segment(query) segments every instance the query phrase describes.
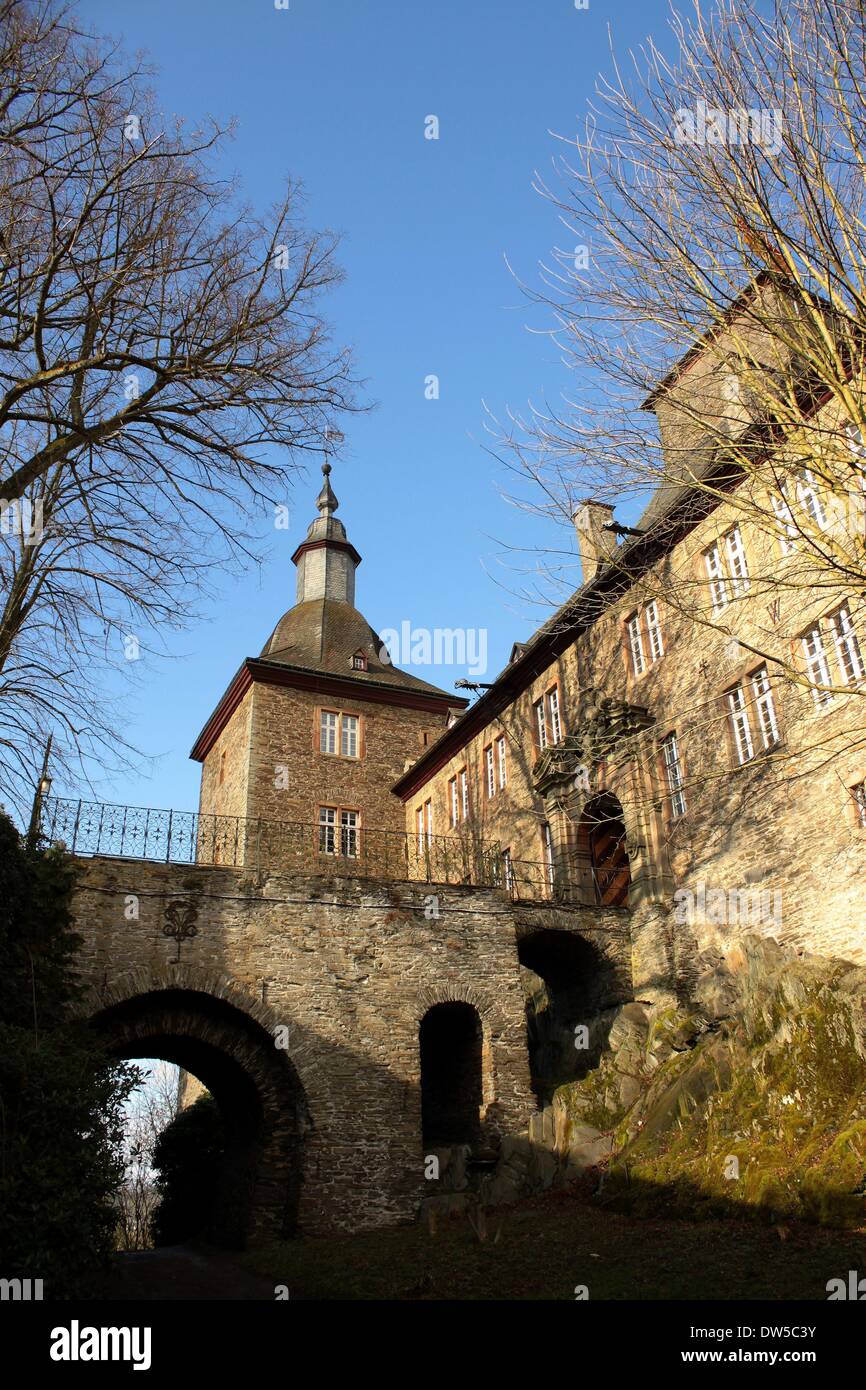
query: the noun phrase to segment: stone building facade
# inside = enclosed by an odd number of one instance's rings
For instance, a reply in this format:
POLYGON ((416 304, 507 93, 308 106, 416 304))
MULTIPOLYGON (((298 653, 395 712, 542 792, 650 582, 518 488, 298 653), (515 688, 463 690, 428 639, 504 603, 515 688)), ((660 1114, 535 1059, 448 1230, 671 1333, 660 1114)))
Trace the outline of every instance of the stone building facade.
MULTIPOLYGON (((514 656, 490 689, 397 782, 409 834, 417 834, 428 804, 433 821, 460 835, 477 823, 507 854, 507 875, 518 884, 544 860, 549 892, 573 902, 618 902, 630 908, 635 992, 643 998, 684 995, 740 930, 757 930, 789 947, 866 962, 866 786, 864 598, 841 564, 811 573, 803 560, 810 527, 821 533, 832 556, 833 533, 864 545, 864 451, 853 442, 851 483, 836 490, 860 505, 837 508, 808 471, 792 508, 788 492, 747 497, 736 487, 720 486, 716 497, 680 482, 660 488, 625 541, 617 543, 610 506, 588 500, 574 515, 585 583, 514 656)), ((761 283, 747 291, 724 328, 696 347, 645 404, 657 414, 670 478, 687 477, 702 449, 701 414, 715 439, 726 411, 725 429, 735 434, 750 423, 729 380, 733 346, 762 358, 746 315, 750 293, 776 293, 761 283)), ((772 477, 798 476, 796 463, 780 455, 768 471, 772 477)), ((833 405, 818 403, 818 426, 832 432, 833 405)))

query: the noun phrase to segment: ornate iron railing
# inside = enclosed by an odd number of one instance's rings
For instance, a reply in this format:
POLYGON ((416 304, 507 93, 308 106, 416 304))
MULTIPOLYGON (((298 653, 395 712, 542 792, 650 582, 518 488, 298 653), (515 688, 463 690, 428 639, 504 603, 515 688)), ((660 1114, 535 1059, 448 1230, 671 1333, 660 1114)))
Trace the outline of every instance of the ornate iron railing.
POLYGON ((360 827, 347 830, 308 824, 135 807, 48 797, 42 804, 41 831, 46 841, 63 844, 71 853, 178 863, 261 869, 283 872, 331 874, 440 883, 509 887, 514 896, 549 896, 544 865, 512 864, 510 874, 497 844, 465 837, 432 836, 423 840, 403 832, 360 827))

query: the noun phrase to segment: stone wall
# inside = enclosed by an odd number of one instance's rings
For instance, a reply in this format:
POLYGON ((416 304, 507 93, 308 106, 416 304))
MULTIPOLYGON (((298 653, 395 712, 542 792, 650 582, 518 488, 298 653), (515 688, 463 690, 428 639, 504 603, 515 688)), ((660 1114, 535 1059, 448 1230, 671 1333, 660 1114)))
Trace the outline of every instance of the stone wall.
POLYGON ((481 1130, 485 1142, 495 1145, 503 1135, 525 1129, 537 1105, 530 1086, 518 940, 547 929, 591 937, 628 993, 628 939, 621 920, 580 911, 517 908, 497 890, 305 876, 252 876, 242 870, 96 858, 80 861, 74 908, 89 993, 87 1008, 117 1050, 128 1056, 162 1056, 192 1071, 229 1110, 243 1098, 243 1115, 254 1113, 247 1092, 257 1094, 263 1118, 254 1226, 272 1230, 284 1221, 288 1193, 295 1192, 297 1224, 304 1230, 361 1229, 412 1219, 425 1193, 420 1094, 419 1025, 431 1006, 455 999, 475 1006, 483 1029, 481 1130), (164 934, 172 922, 180 937, 164 934))
MULTIPOLYGON (((777 650, 788 664, 799 650, 796 634, 847 596, 841 591, 775 584, 778 540, 751 520, 741 523, 752 583, 749 593, 729 603, 716 627, 701 622, 701 604, 707 604, 701 552, 741 516, 735 502, 725 503, 696 527, 644 581, 607 607, 498 714, 406 799, 406 828, 413 829, 417 807, 430 797, 437 823, 449 826, 449 780, 465 765, 470 777, 471 824, 458 826, 458 834, 478 833, 511 849, 514 858, 542 859, 541 825, 549 823, 558 855, 573 862, 584 806, 592 796, 607 790, 620 799, 631 861, 635 991, 658 1001, 670 990, 683 997, 716 954, 745 930, 757 931, 785 945, 866 962, 866 831, 857 825, 850 788, 866 776, 863 687, 837 693, 827 707, 817 707, 810 691, 792 677, 780 678, 770 661, 772 687, 782 738, 775 752, 738 767, 730 738, 725 692, 761 664, 760 652, 777 650), (540 796, 533 775, 539 753, 533 725, 533 703, 554 684, 558 685, 563 736, 581 734, 605 697, 648 710, 649 728, 588 765, 588 786, 540 796), (625 632, 626 618, 652 597, 658 606, 665 653, 638 678, 632 674, 625 632), (661 742, 669 733, 676 733, 685 775, 686 815, 673 818, 661 760, 661 742), (508 786, 487 796, 482 750, 504 733, 508 741, 508 786), (728 897, 728 910, 704 906, 709 889, 728 897)), ((849 597, 866 659, 862 603, 854 594, 849 597)))

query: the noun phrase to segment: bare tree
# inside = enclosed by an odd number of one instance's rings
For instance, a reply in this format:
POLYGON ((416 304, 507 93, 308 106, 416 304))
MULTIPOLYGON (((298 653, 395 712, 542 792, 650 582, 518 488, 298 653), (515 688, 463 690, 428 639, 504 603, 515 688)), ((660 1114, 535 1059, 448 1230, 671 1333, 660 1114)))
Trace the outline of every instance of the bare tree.
POLYGON ((210 566, 250 555, 249 506, 281 503, 300 454, 325 447, 340 411, 354 406, 350 356, 332 347, 317 305, 339 279, 333 235, 311 235, 301 224, 301 190, 293 181, 266 217, 257 216, 212 169, 228 131, 209 119, 193 132, 162 118, 142 67, 79 28, 72 11, 45 0, 1 0, 0 25, 0 429, 4 455, 0 497, 0 552, 4 597, 0 620, 0 738, 5 754, 2 791, 15 797, 33 774, 40 745, 50 730, 61 757, 103 756, 116 741, 116 722, 100 698, 99 659, 116 662, 122 634, 184 621, 210 566))
POLYGON ((157 1140, 162 1132, 178 1113, 178 1069, 170 1064, 158 1062, 147 1071, 141 1070, 142 1082, 133 1095, 127 1108, 127 1125, 125 1137, 126 1172, 117 1199, 118 1220, 117 1233, 118 1248, 125 1250, 149 1248, 152 1244, 152 1220, 159 1200, 154 1181, 153 1156, 157 1140))
MULTIPOLYGON (((522 505, 569 525, 576 503, 585 496, 632 508, 656 496, 642 527, 661 542, 723 501, 757 539, 744 603, 715 604, 711 584, 696 579, 693 570, 643 569, 635 561, 642 538, 631 537, 610 554, 628 578, 720 636, 738 637, 743 604, 772 614, 776 595, 801 597, 786 607, 794 627, 770 617, 746 643, 792 683, 809 683, 792 651, 799 614, 817 592, 861 594, 866 576, 866 401, 862 381, 866 296, 866 214, 863 143, 866 126, 866 13, 856 0, 787 0, 768 11, 746 0, 720 0, 671 21, 672 59, 652 40, 597 88, 583 136, 567 141, 553 179, 537 185, 556 207, 574 246, 559 248, 530 297, 552 313, 550 329, 575 377, 568 400, 491 422, 497 454, 525 484, 522 505)), ((863 685, 828 682, 828 691, 862 699, 863 685)), ((564 552, 548 563, 548 579, 568 562, 564 552)))

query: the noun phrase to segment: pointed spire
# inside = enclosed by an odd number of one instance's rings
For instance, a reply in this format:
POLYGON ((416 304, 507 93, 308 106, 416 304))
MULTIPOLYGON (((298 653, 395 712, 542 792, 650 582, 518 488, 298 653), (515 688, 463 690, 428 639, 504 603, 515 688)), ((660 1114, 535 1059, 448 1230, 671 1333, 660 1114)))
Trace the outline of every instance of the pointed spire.
POLYGON ((329 476, 332 470, 331 464, 326 462, 322 464, 322 472, 324 476, 324 483, 316 502, 317 508, 324 518, 329 518, 337 510, 339 503, 331 487, 329 476))
POLYGON ((297 568, 297 603, 318 599, 328 599, 354 605, 355 571, 362 558, 348 540, 343 522, 334 515, 340 504, 330 485, 331 464, 327 460, 321 465, 324 481, 316 503, 319 514, 309 527, 305 541, 298 547, 292 558, 297 568))

